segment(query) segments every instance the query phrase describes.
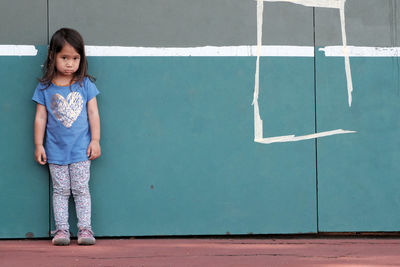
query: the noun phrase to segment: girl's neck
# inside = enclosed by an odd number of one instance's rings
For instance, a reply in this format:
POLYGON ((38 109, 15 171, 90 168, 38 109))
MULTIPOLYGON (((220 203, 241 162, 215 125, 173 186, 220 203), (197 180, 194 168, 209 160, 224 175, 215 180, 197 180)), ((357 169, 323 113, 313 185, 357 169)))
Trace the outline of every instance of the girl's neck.
POLYGON ((69 77, 58 75, 56 75, 52 81, 55 85, 60 86, 69 86, 75 82, 76 81, 75 77, 69 77))

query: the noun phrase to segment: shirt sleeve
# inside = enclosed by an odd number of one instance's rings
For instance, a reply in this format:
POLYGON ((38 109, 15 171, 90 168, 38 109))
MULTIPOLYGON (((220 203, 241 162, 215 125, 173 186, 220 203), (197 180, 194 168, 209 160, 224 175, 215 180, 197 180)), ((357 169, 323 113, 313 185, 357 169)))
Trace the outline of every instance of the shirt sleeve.
POLYGON ((87 79, 87 101, 89 101, 100 93, 95 84, 91 81, 90 80, 89 78, 85 78, 87 79))
POLYGON ((42 105, 46 105, 45 100, 43 87, 40 83, 36 88, 32 98, 33 101, 42 105))

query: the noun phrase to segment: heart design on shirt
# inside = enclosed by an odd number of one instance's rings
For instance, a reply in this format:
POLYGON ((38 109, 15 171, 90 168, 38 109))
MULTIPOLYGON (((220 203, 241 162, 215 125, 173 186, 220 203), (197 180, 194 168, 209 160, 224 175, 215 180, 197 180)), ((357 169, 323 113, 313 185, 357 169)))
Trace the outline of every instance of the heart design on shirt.
POLYGON ((78 92, 72 92, 68 94, 66 100, 62 95, 58 94, 52 95, 51 100, 51 110, 54 115, 65 127, 70 128, 76 120, 80 114, 82 110, 83 106, 83 100, 81 94, 78 92))

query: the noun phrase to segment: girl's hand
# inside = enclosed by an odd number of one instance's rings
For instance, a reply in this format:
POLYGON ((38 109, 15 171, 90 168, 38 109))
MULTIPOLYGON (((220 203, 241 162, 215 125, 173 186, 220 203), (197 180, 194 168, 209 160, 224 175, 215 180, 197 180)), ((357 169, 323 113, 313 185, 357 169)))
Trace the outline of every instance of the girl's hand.
POLYGON ((89 160, 93 160, 101 156, 101 150, 100 146, 99 141, 95 140, 92 140, 89 145, 87 152, 87 157, 88 155, 89 160))
POLYGON ((47 159, 44 147, 42 146, 44 145, 36 145, 35 148, 35 159, 39 164, 44 165, 47 163, 47 159))

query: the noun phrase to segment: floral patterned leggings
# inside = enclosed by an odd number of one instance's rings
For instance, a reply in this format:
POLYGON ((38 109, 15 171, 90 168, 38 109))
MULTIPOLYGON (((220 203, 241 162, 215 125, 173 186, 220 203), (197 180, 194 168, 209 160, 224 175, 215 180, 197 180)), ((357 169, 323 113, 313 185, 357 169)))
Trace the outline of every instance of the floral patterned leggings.
POLYGON ((75 203, 78 222, 78 228, 91 228, 91 199, 89 190, 90 166, 91 161, 86 161, 69 164, 70 165, 63 165, 49 164, 50 173, 52 178, 53 188, 53 203, 55 223, 57 230, 63 229, 64 230, 69 230, 68 215, 68 201, 72 191, 75 203))

